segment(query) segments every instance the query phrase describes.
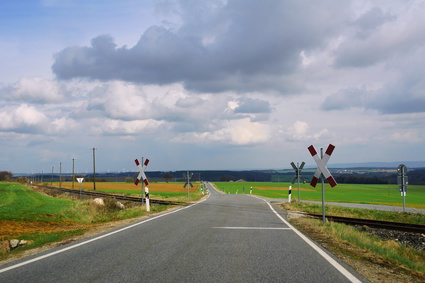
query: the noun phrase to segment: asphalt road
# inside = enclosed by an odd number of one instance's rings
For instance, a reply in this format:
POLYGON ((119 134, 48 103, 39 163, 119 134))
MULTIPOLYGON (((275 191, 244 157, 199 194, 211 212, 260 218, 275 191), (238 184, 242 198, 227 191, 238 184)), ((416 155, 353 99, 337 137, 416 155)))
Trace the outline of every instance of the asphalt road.
POLYGON ((207 200, 188 207, 148 219, 111 232, 29 257, 0 267, 0 282, 367 282, 337 260, 316 246, 286 222, 282 216, 283 212, 273 208, 269 203, 259 198, 246 195, 224 195, 209 187, 211 193, 207 200))

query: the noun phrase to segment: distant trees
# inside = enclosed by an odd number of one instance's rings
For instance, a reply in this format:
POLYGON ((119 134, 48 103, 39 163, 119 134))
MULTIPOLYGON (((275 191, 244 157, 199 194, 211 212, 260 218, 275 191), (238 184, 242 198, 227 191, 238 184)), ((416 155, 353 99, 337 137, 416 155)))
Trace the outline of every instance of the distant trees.
POLYGON ((7 181, 12 180, 13 176, 13 174, 11 172, 7 171, 0 171, 0 181, 7 181))
POLYGON ((162 177, 167 183, 173 178, 175 177, 170 173, 168 172, 166 173, 164 173, 162 177))

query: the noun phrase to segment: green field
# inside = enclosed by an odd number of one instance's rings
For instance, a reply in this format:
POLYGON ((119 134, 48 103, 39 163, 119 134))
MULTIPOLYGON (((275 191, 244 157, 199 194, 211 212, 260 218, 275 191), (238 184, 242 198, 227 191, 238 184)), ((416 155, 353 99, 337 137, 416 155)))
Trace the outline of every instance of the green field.
MULTIPOLYGON (((325 198, 326 202, 338 202, 355 203, 403 206, 403 198, 400 194, 399 189, 397 185, 385 185, 345 184, 339 184, 332 189, 328 184, 325 184, 325 198)), ((252 186, 252 194, 269 198, 288 198, 288 188, 292 185, 292 200, 298 200, 298 184, 270 182, 214 182, 217 189, 226 193, 235 194, 235 192, 249 194, 252 186)), ((406 207, 425 209, 425 186, 421 185, 409 185, 406 198, 406 207)), ((322 201, 322 192, 320 183, 314 188, 307 183, 300 185, 300 200, 309 200, 322 201)))
POLYGON ((52 217, 52 215, 59 215, 64 209, 69 208, 73 205, 73 201, 59 198, 54 198, 41 194, 37 193, 30 189, 18 183, 0 183, 0 220, 23 221, 57 221, 64 220, 57 217, 52 217))

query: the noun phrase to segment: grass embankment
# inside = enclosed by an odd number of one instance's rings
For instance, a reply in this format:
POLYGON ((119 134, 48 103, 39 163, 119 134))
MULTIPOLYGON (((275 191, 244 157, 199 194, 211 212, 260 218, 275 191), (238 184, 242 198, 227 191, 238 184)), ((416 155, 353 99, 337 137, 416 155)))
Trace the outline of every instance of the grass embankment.
MULTIPOLYGON (((302 217, 292 219, 291 222, 302 231, 321 243, 332 252, 343 257, 347 256, 359 261, 369 264, 377 264, 412 276, 421 283, 425 278, 425 252, 406 247, 393 240, 385 241, 376 236, 371 235, 365 231, 360 231, 354 227, 343 224, 330 222, 325 225, 320 220, 302 217)), ((399 222, 421 224, 425 224, 425 216, 421 214, 408 213, 404 212, 388 212, 372 210, 358 209, 330 206, 326 206, 327 215, 373 219, 384 220, 399 222)), ((321 205, 304 203, 299 203, 295 202, 289 203, 282 203, 283 208, 289 210, 297 210, 312 213, 316 213, 321 210, 321 205)))
MULTIPOLYGON (((332 189, 328 184, 325 184, 325 200, 328 202, 337 202, 356 203, 384 205, 403 206, 403 199, 400 194, 399 189, 397 185, 368 184, 339 184, 332 189)), ((270 198, 288 198, 288 188, 292 185, 292 200, 298 199, 298 184, 271 182, 215 182, 216 187, 220 190, 230 194, 241 193, 249 194, 252 186, 252 194, 270 198)), ((406 198, 406 207, 425 209, 425 185, 409 185, 406 198)), ((320 201, 322 197, 321 185, 319 184, 314 188, 307 183, 300 185, 300 200, 311 200, 320 201)))
MULTIPOLYGON (((12 253, 25 249, 38 247, 50 242, 60 241, 70 237, 82 234, 88 230, 94 229, 99 225, 106 222, 122 220, 136 217, 165 210, 168 206, 161 206, 151 205, 151 212, 146 212, 145 207, 131 202, 125 203, 126 209, 121 211, 115 204, 115 200, 111 199, 104 199, 106 206, 100 207, 92 204, 90 200, 79 201, 79 196, 75 194, 74 198, 64 198, 48 196, 16 183, 0 183, 0 242, 13 239, 27 240, 34 241, 29 246, 23 247, 12 251, 12 253)), ((194 192, 191 197, 201 197, 201 192, 194 192)), ((4 252, 0 252, 0 259, 5 256, 4 252)))

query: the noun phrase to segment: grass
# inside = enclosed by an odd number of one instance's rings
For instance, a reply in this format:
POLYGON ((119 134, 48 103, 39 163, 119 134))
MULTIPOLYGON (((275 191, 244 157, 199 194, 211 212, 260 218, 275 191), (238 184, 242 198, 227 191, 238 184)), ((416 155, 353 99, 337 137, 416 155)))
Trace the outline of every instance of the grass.
MULTIPOLYGON (((324 226, 321 220, 302 218, 297 220, 292 220, 296 226, 307 233, 320 234, 331 239, 330 249, 336 248, 338 242, 344 242, 340 246, 344 247, 348 244, 357 247, 357 252, 351 256, 363 258, 363 260, 369 260, 373 258, 383 264, 389 263, 393 266, 400 266, 424 278, 425 274, 425 253, 402 245, 394 241, 385 241, 376 236, 372 236, 367 232, 360 231, 353 227, 338 223, 330 222, 324 226)), ((334 216, 357 217, 386 220, 409 223, 416 223, 425 224, 425 216, 421 214, 408 213, 404 212, 399 213, 395 212, 388 212, 369 210, 345 208, 334 206, 327 206, 327 211, 334 216)), ((321 205, 293 202, 281 204, 285 209, 292 210, 298 210, 308 212, 314 212, 321 209, 321 205)))
POLYGON ((69 208, 73 205, 73 201, 65 199, 58 199, 46 196, 46 195, 36 193, 30 189, 17 183, 0 183, 0 190, 1 201, 0 206, 0 220, 29 221, 60 221, 60 218, 53 218, 50 216, 58 214, 65 208, 69 208))
MULTIPOLYGON (((60 241, 75 235, 79 235, 92 228, 97 224, 133 218, 166 210, 170 206, 160 205, 151 205, 150 212, 146 212, 145 206, 132 202, 125 202, 126 210, 120 210, 115 204, 115 200, 111 198, 104 198, 105 206, 103 207, 92 205, 91 200, 78 201, 80 196, 75 195, 73 199, 57 197, 53 197, 37 192, 18 183, 6 183, 0 182, 0 242, 4 240, 17 239, 31 240, 33 243, 26 247, 20 247, 13 251, 14 253, 25 249, 39 247, 51 242, 60 241)), ((165 191, 157 193, 164 198, 169 198, 178 199, 182 201, 188 201, 187 192, 168 192, 165 191)), ((202 197, 200 190, 190 193, 190 200, 198 199, 202 197)), ((7 255, 2 253, 0 249, 0 260, 7 255)))
MULTIPOLYGON (((332 189, 328 184, 325 184, 325 202, 339 202, 354 203, 373 204, 399 206, 403 206, 403 199, 401 196, 397 185, 385 185, 375 184, 371 185, 359 184, 339 184, 332 189)), ((237 192, 242 194, 245 187, 245 194, 249 194, 252 186, 252 194, 270 198, 288 198, 288 188, 292 185, 292 199, 298 199, 298 184, 269 182, 215 182, 216 187, 226 193, 234 194, 237 192)), ((425 209, 425 186, 413 185, 409 185, 406 198, 406 207, 425 209)), ((301 184, 300 189, 300 200, 311 200, 320 201, 322 197, 321 185, 319 183, 315 189, 308 184, 301 184)))
MULTIPOLYGON (((385 211, 369 209, 362 209, 343 207, 331 205, 325 205, 327 215, 346 217, 359 218, 377 220, 398 222, 405 223, 417 224, 421 224, 425 225, 425 215, 420 213, 397 212, 395 211, 385 211)), ((321 214, 322 210, 322 204, 315 204, 304 202, 299 203, 295 201, 291 202, 291 203, 289 208, 316 214, 321 214)))

